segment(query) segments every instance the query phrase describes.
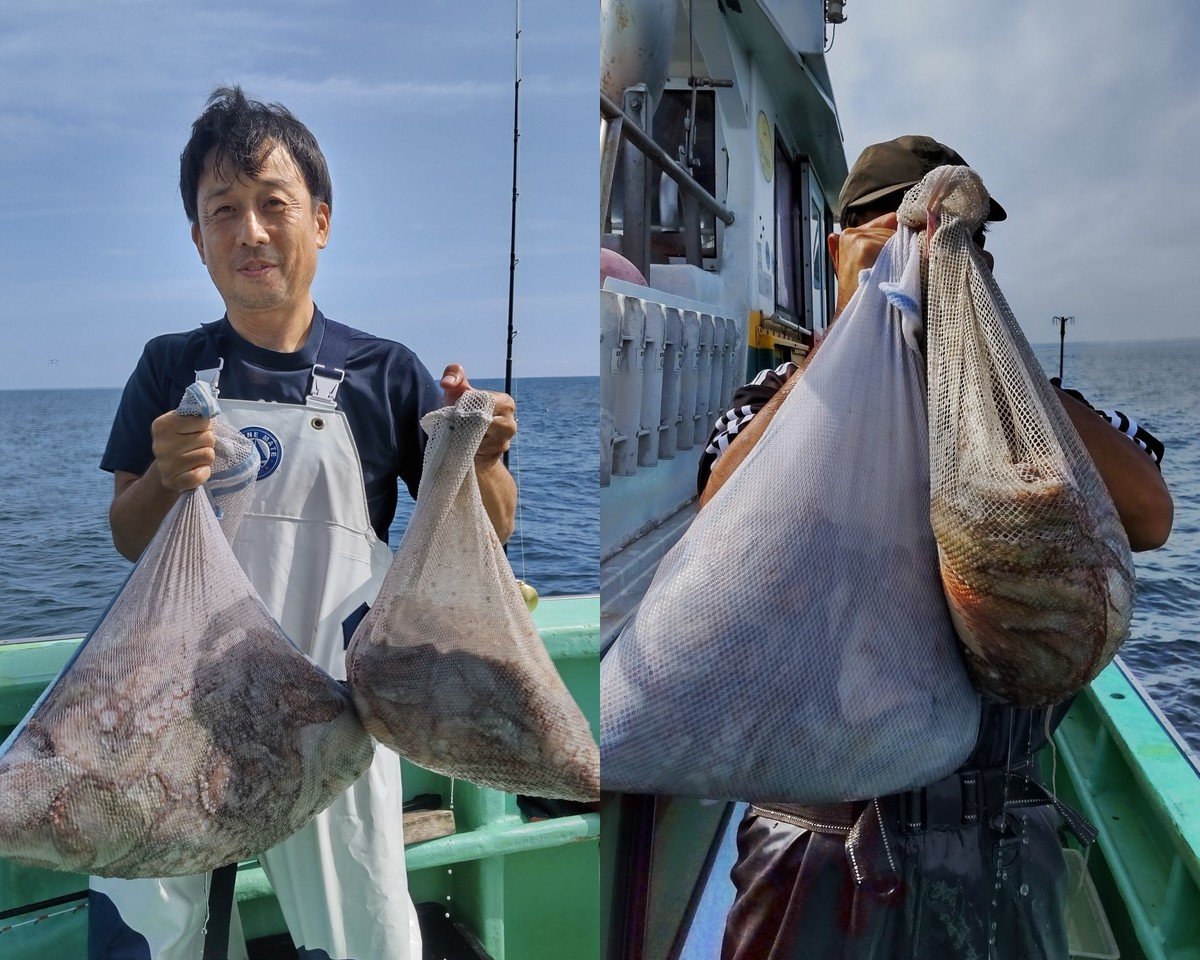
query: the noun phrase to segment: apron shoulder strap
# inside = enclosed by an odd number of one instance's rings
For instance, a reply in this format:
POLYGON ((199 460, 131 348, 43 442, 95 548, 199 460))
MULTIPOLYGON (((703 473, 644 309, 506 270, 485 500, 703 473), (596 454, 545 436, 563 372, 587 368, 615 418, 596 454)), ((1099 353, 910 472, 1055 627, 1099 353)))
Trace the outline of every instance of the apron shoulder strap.
POLYGON ((312 370, 312 382, 309 394, 306 398, 306 405, 328 410, 336 409, 336 398, 338 390, 345 377, 345 368, 349 351, 350 329, 344 325, 325 317, 324 331, 316 362, 312 370))
POLYGON ((220 332, 221 320, 200 325, 204 335, 203 347, 195 361, 195 376, 197 381, 204 381, 212 387, 214 395, 218 395, 219 377, 223 367, 224 339, 220 332))
MULTIPOLYGON (((337 392, 345 376, 345 367, 349 350, 350 328, 326 318, 322 340, 312 372, 312 384, 305 404, 330 410, 335 409, 337 392)), ((194 363, 196 380, 207 382, 217 394, 226 345, 222 330, 222 320, 201 325, 204 336, 202 348, 194 363)))

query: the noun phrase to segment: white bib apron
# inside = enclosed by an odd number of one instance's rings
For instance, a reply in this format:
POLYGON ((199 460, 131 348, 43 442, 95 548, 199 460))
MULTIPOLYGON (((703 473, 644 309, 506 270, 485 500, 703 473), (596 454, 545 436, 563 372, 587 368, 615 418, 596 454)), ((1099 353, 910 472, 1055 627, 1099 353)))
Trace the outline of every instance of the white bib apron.
MULTIPOLYGON (((345 414, 336 409, 336 394, 344 372, 345 329, 328 320, 306 405, 220 399, 222 416, 257 443, 264 462, 233 546, 245 573, 289 638, 335 679, 345 679, 344 651, 352 628, 378 592, 392 555, 371 527, 359 458, 345 414)), ((301 957, 318 960, 421 960, 421 944, 416 915, 408 895, 402 831, 402 798, 399 756, 377 744, 375 760, 363 777, 295 835, 259 856, 301 957)), ((116 880, 92 878, 91 887, 114 901, 123 922, 146 938, 152 960, 200 960, 208 903, 209 875, 159 880, 116 880)), ((236 908, 231 929, 230 960, 246 958, 236 908)), ((143 960, 144 952, 89 952, 89 960, 143 960)), ((216 382, 217 369, 197 370, 197 377, 216 382)))

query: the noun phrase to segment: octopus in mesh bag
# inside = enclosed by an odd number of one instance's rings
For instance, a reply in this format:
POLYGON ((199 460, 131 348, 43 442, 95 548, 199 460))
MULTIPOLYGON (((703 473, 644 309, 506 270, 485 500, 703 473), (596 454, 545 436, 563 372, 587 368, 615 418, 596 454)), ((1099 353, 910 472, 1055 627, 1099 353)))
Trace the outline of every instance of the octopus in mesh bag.
POLYGON ((1058 703, 1086 685, 1109 663, 1129 631, 1135 588, 1129 542, 1106 487, 971 238, 987 210, 987 194, 976 172, 962 166, 937 168, 907 194, 899 212, 899 222, 915 229, 926 227, 924 265, 932 522, 946 597, 972 679, 981 690, 1005 702, 1027 707, 1058 703))
POLYGON ((493 400, 486 392, 469 391, 453 406, 430 413, 421 421, 428 438, 420 489, 410 522, 376 601, 355 632, 347 653, 347 679, 357 708, 369 733, 409 760, 434 771, 504 791, 580 801, 599 798, 599 752, 586 720, 564 685, 535 628, 498 539, 484 509, 474 469, 474 456, 492 420, 493 400))
MULTIPOLYGON (((189 875, 252 856, 287 838, 328 805, 370 765, 374 749, 343 687, 309 661, 283 634, 240 569, 213 505, 228 519, 239 515, 258 466, 257 453, 233 428, 217 420, 217 462, 209 487, 181 495, 116 598, 64 669, 0 750, 0 856, 31 866, 126 878, 189 875)), ((179 411, 213 417, 218 411, 212 394, 196 385, 179 411)))

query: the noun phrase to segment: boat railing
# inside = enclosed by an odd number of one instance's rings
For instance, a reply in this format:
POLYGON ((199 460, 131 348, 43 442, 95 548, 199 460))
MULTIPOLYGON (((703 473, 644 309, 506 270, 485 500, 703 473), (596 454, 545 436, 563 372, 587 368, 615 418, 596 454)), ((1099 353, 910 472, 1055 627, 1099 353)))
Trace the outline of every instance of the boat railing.
POLYGON ((601 184, 600 231, 604 233, 612 196, 612 187, 620 151, 624 144, 623 167, 624 202, 621 253, 647 277, 650 260, 650 186, 656 167, 679 186, 684 251, 687 263, 698 267, 702 265, 701 211, 709 213, 727 225, 734 223, 734 213, 719 201, 645 131, 650 125, 651 100, 645 84, 637 84, 625 90, 623 106, 600 93, 601 133, 601 184), (633 202, 632 198, 641 198, 641 203, 633 202))
POLYGON ((610 279, 601 293, 601 443, 600 485, 609 486, 613 476, 629 476, 705 443, 714 420, 730 401, 741 354, 741 336, 736 323, 702 304, 610 279))

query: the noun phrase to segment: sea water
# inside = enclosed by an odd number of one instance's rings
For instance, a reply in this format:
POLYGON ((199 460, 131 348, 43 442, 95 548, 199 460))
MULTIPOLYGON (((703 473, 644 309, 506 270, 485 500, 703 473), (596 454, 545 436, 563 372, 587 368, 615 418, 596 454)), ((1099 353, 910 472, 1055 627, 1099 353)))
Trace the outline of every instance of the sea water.
MULTIPOLYGON (((90 628, 130 568, 113 550, 106 520, 113 480, 97 468, 120 395, 119 390, 0 391, 0 621, 0 639, 83 632, 90 628)), ((1200 376, 1200 340, 1132 343, 1068 343, 1064 360, 1065 384, 1081 391, 1094 406, 1119 409, 1144 425, 1167 446, 1162 469, 1175 501, 1175 525, 1166 547, 1135 555, 1139 595, 1130 639, 1120 653, 1194 750, 1200 754, 1200 376)), ((509 464, 521 487, 520 513, 508 553, 515 572, 547 596, 598 591, 598 377, 521 379, 515 384, 520 430, 509 464)), ((1058 343, 1034 347, 1048 374, 1058 373, 1058 343)), ((403 496, 389 540, 396 546, 412 504, 403 496)), ((480 381, 480 387, 499 388, 496 381, 480 381)))
MULTIPOLYGON (((113 549, 107 519, 114 480, 98 468, 121 393, 119 389, 98 390, 0 391, 0 555, 0 640, 87 632, 121 584, 132 566, 113 549)), ((519 433, 510 453, 510 469, 518 481, 520 494, 516 529, 508 547, 513 571, 545 596, 597 592, 599 583, 598 470, 598 377, 520 378, 512 388, 518 405, 519 433)), ((393 549, 398 545, 413 504, 402 488, 397 515, 388 536, 393 549)), ((474 385, 487 389, 502 389, 502 381, 478 380, 474 385)))
MULTIPOLYGON (((1111 343, 1067 342, 1063 362, 1064 385, 1080 391, 1094 407, 1119 410, 1136 420, 1166 445, 1161 470, 1174 499, 1174 525, 1167 544, 1156 550, 1133 554, 1137 578, 1137 598, 1130 640, 1120 649, 1120 656, 1142 682, 1196 754, 1200 754, 1200 375, 1200 340, 1111 343)), ((1058 375, 1059 343, 1035 345, 1035 351, 1048 375, 1058 375)))

